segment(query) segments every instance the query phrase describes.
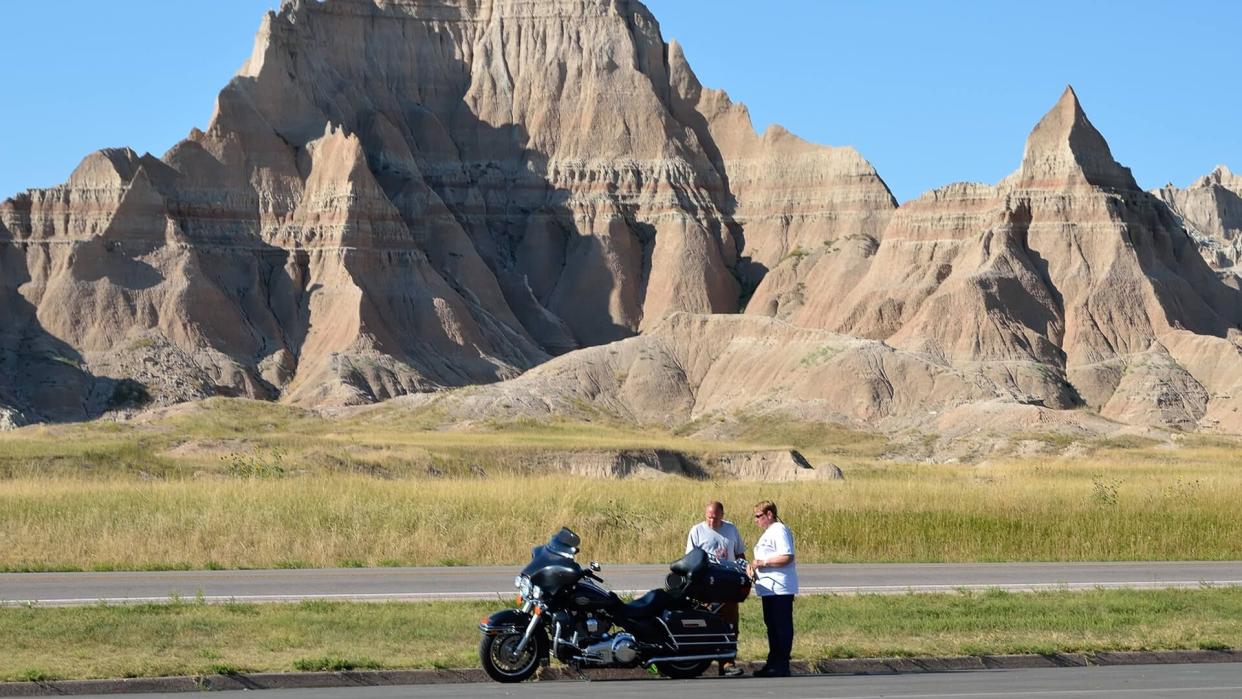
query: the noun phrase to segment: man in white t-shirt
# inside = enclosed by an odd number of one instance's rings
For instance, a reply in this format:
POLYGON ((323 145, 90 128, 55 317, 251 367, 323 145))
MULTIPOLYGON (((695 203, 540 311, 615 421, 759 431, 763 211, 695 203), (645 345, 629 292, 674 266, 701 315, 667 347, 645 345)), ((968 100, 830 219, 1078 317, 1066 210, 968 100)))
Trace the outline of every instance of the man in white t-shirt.
MULTIPOLYGON (((722 562, 745 561, 745 545, 737 528, 734 524, 723 519, 724 505, 716 500, 706 504, 704 521, 697 524, 689 531, 686 546, 686 554, 696 548, 702 549, 711 556, 722 562)), ((721 617, 732 625, 736 634, 739 624, 739 604, 734 602, 723 604, 719 612, 721 617)), ((720 675, 733 677, 743 675, 743 670, 733 661, 720 661, 720 675)))
POLYGON ((766 664, 754 673, 756 677, 789 677, 794 630, 793 625, 793 601, 798 589, 798 583, 792 531, 779 519, 775 503, 764 500, 754 507, 754 521, 764 531, 754 547, 754 559, 748 566, 748 573, 754 581, 754 589, 761 599, 769 644, 769 652, 766 664))

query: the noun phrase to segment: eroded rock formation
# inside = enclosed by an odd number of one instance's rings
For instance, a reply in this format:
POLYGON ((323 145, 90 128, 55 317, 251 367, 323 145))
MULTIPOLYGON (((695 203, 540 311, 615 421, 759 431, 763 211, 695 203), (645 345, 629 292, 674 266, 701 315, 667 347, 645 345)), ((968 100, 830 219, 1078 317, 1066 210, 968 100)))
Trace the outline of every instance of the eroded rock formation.
POLYGON ((956 184, 932 192, 899 208, 878 240, 835 245, 780 267, 761 285, 748 311, 773 314, 800 325, 881 340, 899 349, 922 353, 950 366, 972 370, 1051 407, 1087 406, 1115 419, 1181 427, 1204 425, 1242 428, 1234 397, 1236 377, 1208 368, 1213 361, 1233 364, 1242 348, 1242 296, 1219 281, 1200 256, 1178 220, 1156 197, 1139 190, 1129 170, 1116 163, 1102 135, 1092 126, 1070 88, 1030 134, 1020 168, 998 185, 956 184), (801 280, 797 298, 787 290, 792 278, 801 280))
POLYGON ((1242 429, 1242 294, 1216 275, 1238 261, 1239 179, 1221 169, 1187 189, 1143 193, 1086 116, 1071 88, 1034 128, 1017 171, 997 185, 952 184, 899 207, 874 169, 854 149, 812 145, 777 127, 756 134, 745 107, 700 84, 677 44, 665 44, 652 14, 635 0, 288 0, 265 18, 251 57, 219 96, 212 121, 159 158, 116 148, 89 155, 62 187, 26 192, 0 204, 0 423, 90 417, 112 409, 228 393, 330 407, 511 379, 490 387, 451 395, 443 406, 463 418, 604 411, 643 423, 677 424, 730 413, 779 411, 870 427, 927 425, 966 406, 1024 406, 1023 415, 1083 406, 1113 420, 1181 429, 1242 429))
POLYGON ((700 86, 677 48, 666 45, 651 14, 637 0, 288 0, 264 20, 251 57, 219 97, 212 123, 158 158, 122 149, 93 153, 60 188, 23 193, 0 206, 0 368, 8 401, 37 418, 79 418, 150 399, 167 402, 225 393, 324 405, 375 401, 405 393, 507 379, 557 354, 630 336, 673 312, 731 313, 773 260, 803 237, 818 218, 843 231, 874 227, 870 205, 891 210, 892 198, 871 167, 851 150, 813 146, 776 130, 757 137, 743 108, 700 86), (780 186, 779 164, 792 164, 788 188, 780 186))
POLYGON ((598 412, 641 424, 678 425, 716 416, 786 412, 807 420, 885 428, 908 426, 913 416, 929 416, 958 405, 996 399, 1017 403, 1025 398, 1002 382, 992 381, 974 371, 958 369, 925 354, 900 350, 879 341, 855 338, 819 329, 798 327, 776 319, 750 315, 699 315, 682 313, 671 316, 640 336, 603 346, 584 349, 549 361, 513 380, 444 395, 411 397, 407 404, 420 407, 433 403, 453 420, 525 418, 535 419, 598 412))
POLYGON ((876 213, 868 221, 888 220, 884 229, 802 238, 803 254, 787 255, 761 282, 744 317, 675 317, 643 337, 577 353, 533 370, 517 380, 442 403, 462 415, 510 410, 525 414, 573 412, 586 405, 638 422, 674 424, 741 413, 787 412, 804 418, 876 427, 936 426, 938 415, 966 404, 1029 405, 1041 410, 1085 407, 1120 422, 1181 429, 1242 429, 1242 293, 1218 280, 1172 212, 1158 198, 1140 190, 1088 119, 1070 88, 1030 134, 1019 169, 997 185, 957 184, 938 189, 888 215, 876 213))
POLYGON ((1170 184, 1152 193, 1168 205, 1200 248, 1203 256, 1213 268, 1220 270, 1225 282, 1237 287, 1242 270, 1238 266, 1242 259, 1242 179, 1222 165, 1184 190, 1170 184))

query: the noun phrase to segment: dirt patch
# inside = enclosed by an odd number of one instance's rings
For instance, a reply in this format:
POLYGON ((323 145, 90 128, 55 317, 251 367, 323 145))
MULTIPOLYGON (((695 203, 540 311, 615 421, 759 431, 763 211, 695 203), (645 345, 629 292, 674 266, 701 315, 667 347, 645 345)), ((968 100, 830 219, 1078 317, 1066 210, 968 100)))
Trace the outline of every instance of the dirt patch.
POLYGON ((536 472, 553 473, 557 472, 592 478, 651 479, 673 476, 695 476, 693 469, 688 470, 686 461, 680 456, 671 452, 652 450, 592 450, 588 451, 544 451, 521 455, 517 459, 519 467, 536 472))
POLYGON ((720 474, 738 480, 749 480, 767 482, 780 482, 814 480, 844 480, 844 475, 841 469, 833 464, 822 464, 818 467, 812 466, 802 454, 794 450, 769 450, 749 452, 729 452, 712 455, 705 460, 705 465, 720 474))
POLYGON ((241 453, 249 453, 254 446, 243 440, 235 439, 205 439, 186 441, 160 454, 162 456, 177 458, 221 457, 241 453))
POLYGON ((544 451, 515 456, 512 465, 534 473, 566 473, 582 477, 620 479, 655 479, 675 476, 696 479, 719 478, 768 482, 843 479, 841 469, 830 463, 815 468, 800 453, 790 450, 766 450, 694 454, 665 450, 592 450, 588 451, 544 451))

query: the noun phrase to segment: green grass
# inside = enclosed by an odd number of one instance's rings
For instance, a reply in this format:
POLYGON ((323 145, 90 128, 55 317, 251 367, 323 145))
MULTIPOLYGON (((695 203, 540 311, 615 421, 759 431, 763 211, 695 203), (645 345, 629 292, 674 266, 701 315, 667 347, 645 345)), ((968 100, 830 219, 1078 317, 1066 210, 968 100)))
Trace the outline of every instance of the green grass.
MULTIPOLYGON (((490 612, 506 606, 503 602, 371 604, 316 601, 290 605, 206 604, 190 602, 157 605, 0 609, 0 638, 5 638, 5 653, 0 654, 0 681, 218 674, 272 671, 476 667, 477 622, 490 612)), ((854 657, 1076 652, 1123 650, 1242 648, 1242 590, 1235 588, 1193 590, 1008 593, 998 591, 962 594, 819 597, 800 597, 795 606, 795 657, 805 659, 854 657)), ((742 606, 741 658, 762 659, 766 646, 759 603, 752 599, 742 606)))

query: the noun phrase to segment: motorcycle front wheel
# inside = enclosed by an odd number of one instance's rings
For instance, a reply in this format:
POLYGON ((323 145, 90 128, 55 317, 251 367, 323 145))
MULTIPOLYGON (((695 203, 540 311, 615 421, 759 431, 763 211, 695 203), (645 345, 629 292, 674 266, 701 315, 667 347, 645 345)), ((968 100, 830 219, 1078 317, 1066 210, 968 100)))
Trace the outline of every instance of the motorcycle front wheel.
POLYGON ((525 649, 520 654, 515 652, 524 634, 512 632, 498 635, 484 635, 480 642, 479 653, 483 669, 493 680, 503 683, 515 683, 527 680, 536 672, 543 657, 543 646, 541 634, 536 633, 525 649))
POLYGON ((674 679, 691 679, 702 675, 711 665, 713 661, 709 660, 687 661, 679 662, 669 661, 659 662, 654 665, 661 675, 674 679))

